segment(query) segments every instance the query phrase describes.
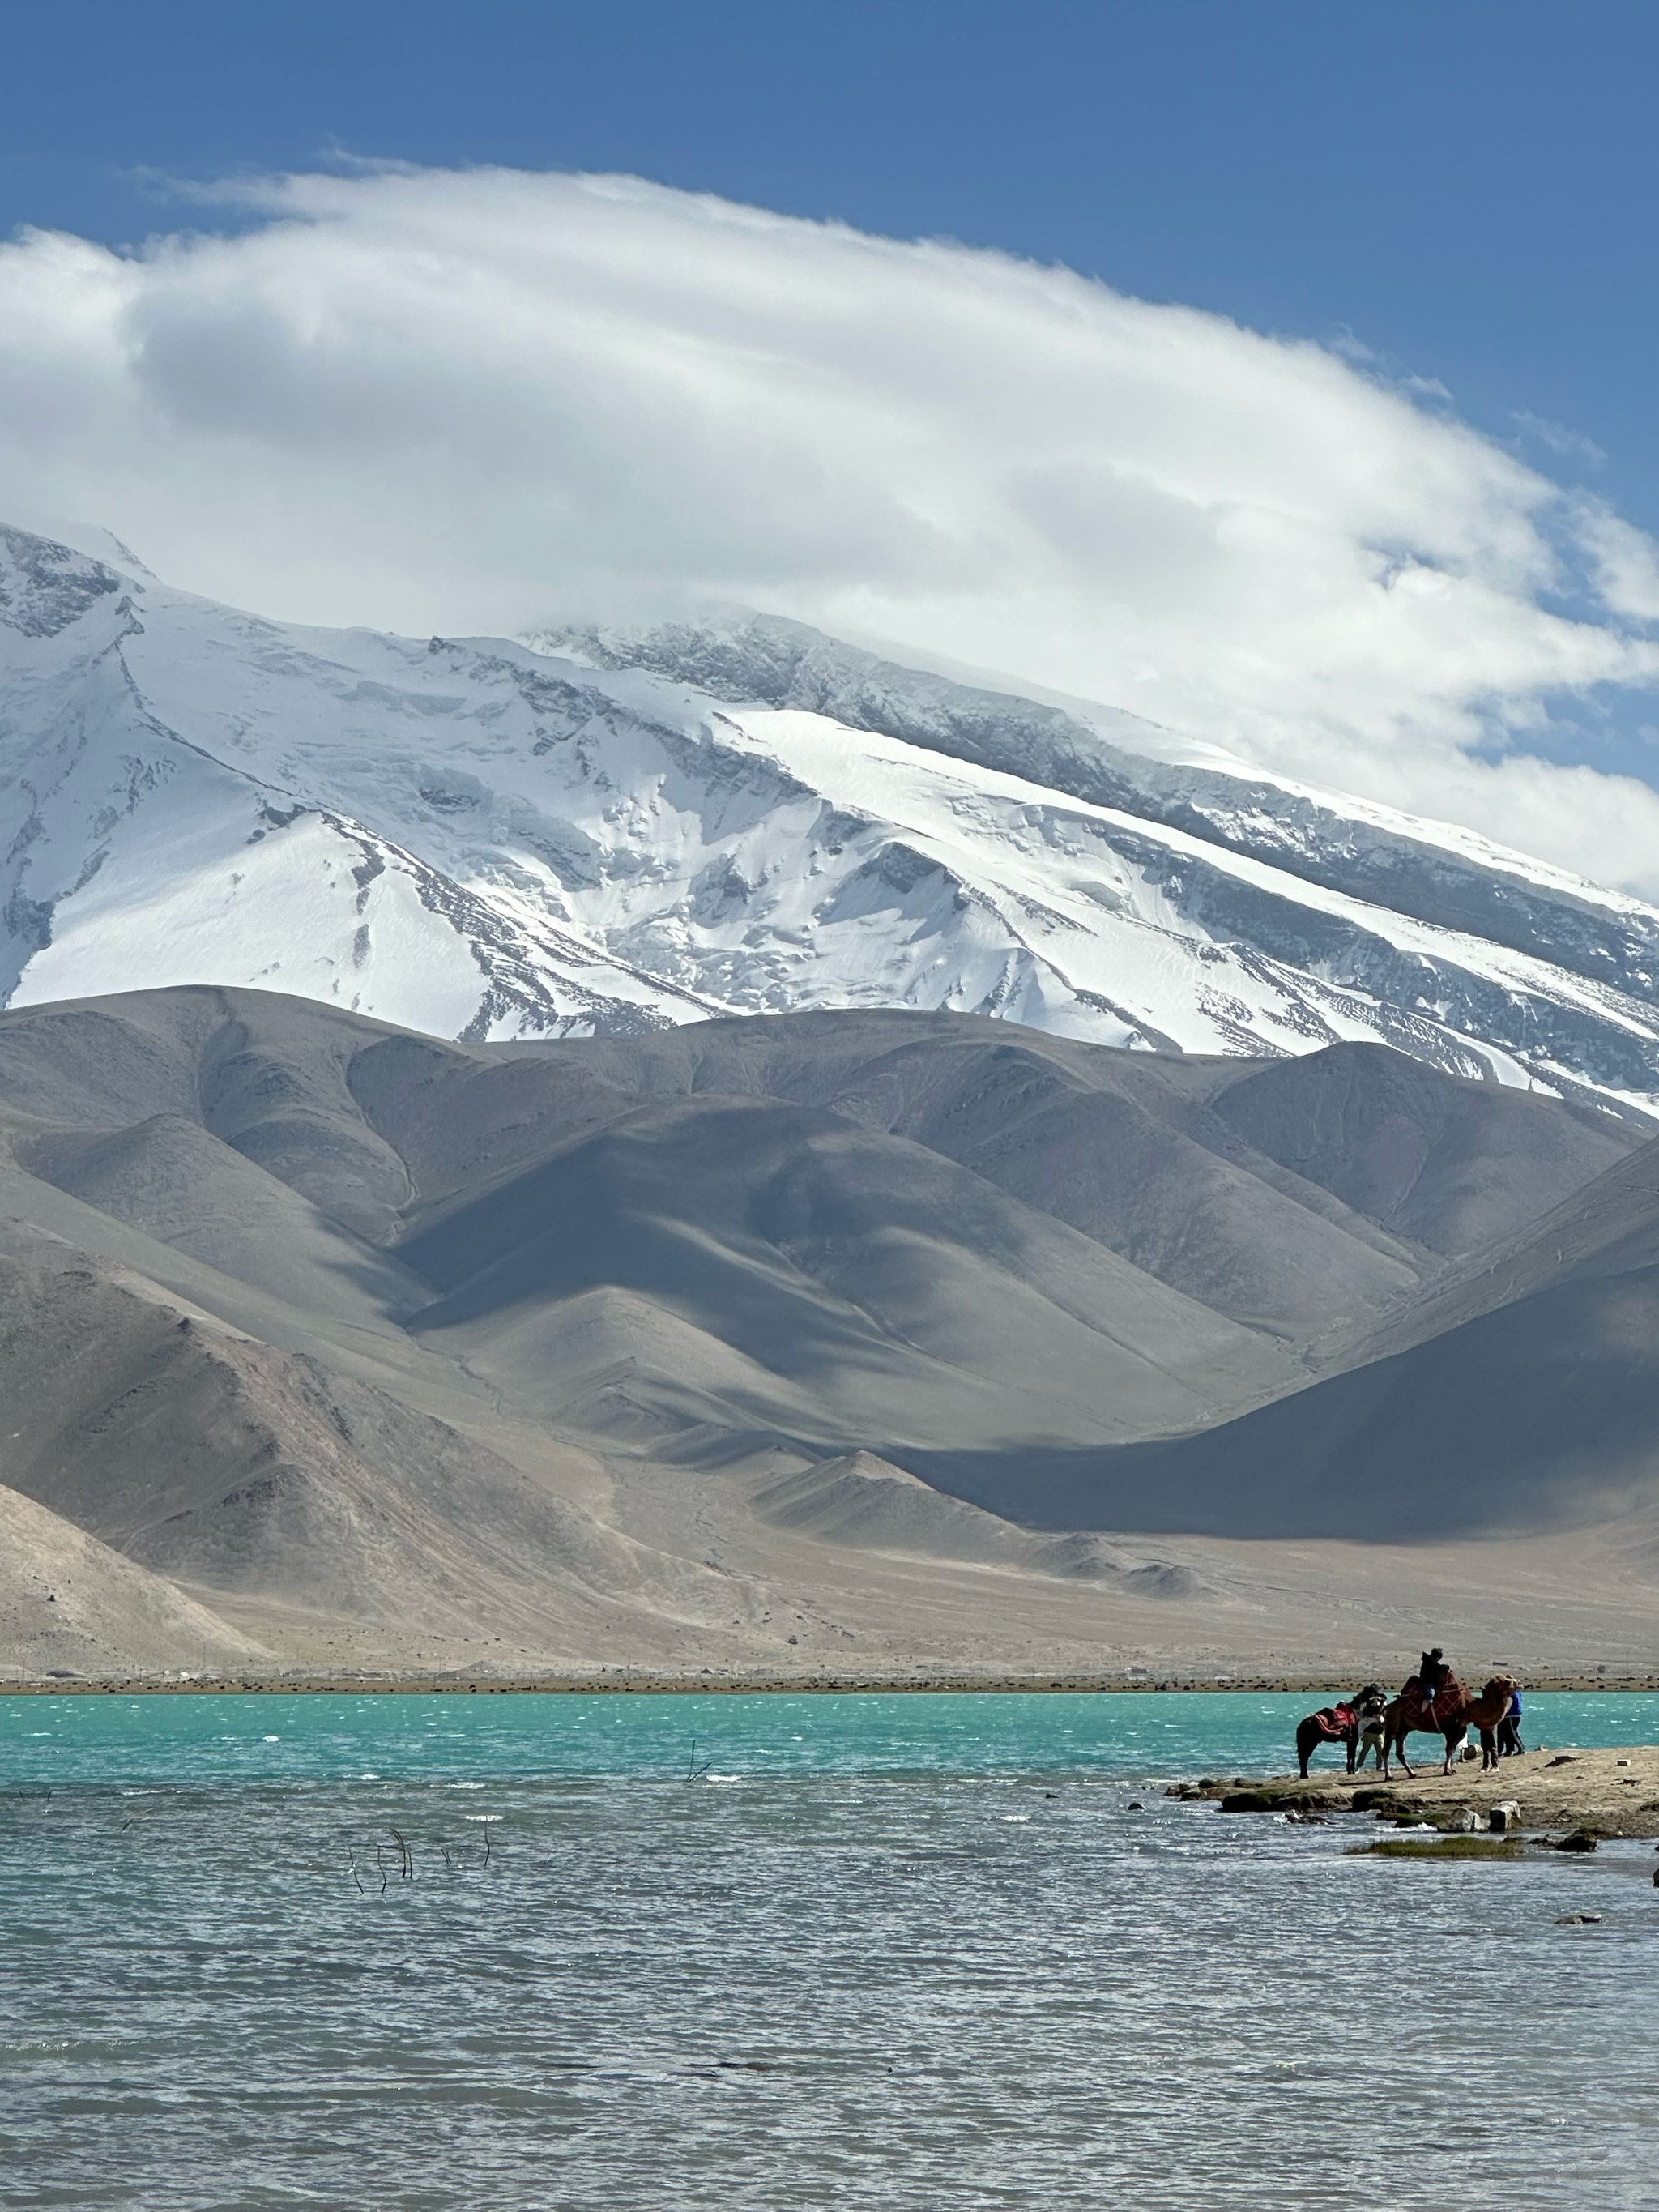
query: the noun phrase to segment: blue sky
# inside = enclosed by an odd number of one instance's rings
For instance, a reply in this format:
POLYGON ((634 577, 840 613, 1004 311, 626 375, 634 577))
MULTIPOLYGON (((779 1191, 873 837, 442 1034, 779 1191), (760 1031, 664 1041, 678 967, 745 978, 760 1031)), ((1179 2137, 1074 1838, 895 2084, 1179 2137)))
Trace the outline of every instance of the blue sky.
POLYGON ((1659 888, 1659 800, 1574 763, 1659 787, 1659 558, 1626 525, 1659 531, 1654 253, 1659 10, 1627 0, 1571 9, 1528 0, 872 0, 522 4, 522 0, 289 0, 281 6, 89 4, 8 10, 0 101, 0 238, 34 225, 123 252, 14 246, 0 270, 0 508, 109 523, 177 581, 279 615, 399 628, 510 628, 551 612, 647 611, 701 590, 1111 701, 1281 769, 1457 820, 1607 879, 1659 888), (565 190, 556 172, 630 174, 669 190, 630 198, 565 190), (258 204, 176 189, 276 173, 302 182, 258 204), (1110 291, 1045 283, 978 248, 1077 271, 1110 291), (730 203, 852 230, 747 226, 730 203), (155 234, 206 234, 235 243, 140 252, 155 234), (892 240, 958 240, 964 252, 890 252, 892 240), (410 164, 407 190, 362 165, 410 164))
POLYGON ((336 149, 423 162, 615 170, 897 236, 945 235, 1064 263, 1136 295, 1209 307, 1262 329, 1353 338, 1403 371, 1443 383, 1468 419, 1612 491, 1632 518, 1659 526, 1659 284, 1654 244, 1659 210, 1659 12, 1644 0, 1393 0, 1387 9, 1302 0, 836 0, 834 6, 785 0, 612 0, 574 7, 557 0, 284 0, 281 5, 84 3, 9 9, 0 107, 0 228, 35 222, 124 241, 177 220, 134 172, 208 178, 242 166, 311 168, 336 149))

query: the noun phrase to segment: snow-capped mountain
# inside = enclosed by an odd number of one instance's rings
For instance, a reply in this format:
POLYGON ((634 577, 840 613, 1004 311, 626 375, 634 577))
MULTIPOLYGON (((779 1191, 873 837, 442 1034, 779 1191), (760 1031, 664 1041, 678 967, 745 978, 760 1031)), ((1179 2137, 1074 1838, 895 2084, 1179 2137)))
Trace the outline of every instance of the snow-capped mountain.
POLYGON ((562 632, 524 642, 402 638, 277 624, 167 588, 137 564, 0 530, 0 999, 16 1004, 180 981, 255 984, 327 1000, 434 1033, 477 1037, 660 1027, 724 1012, 893 1004, 987 1012, 1105 1042, 1200 1053, 1294 1054, 1336 1039, 1380 1038, 1442 1067, 1659 1109, 1659 911, 1455 831, 1181 755, 1169 736, 1105 709, 1073 711, 900 667, 789 623, 759 618, 638 634, 562 632))

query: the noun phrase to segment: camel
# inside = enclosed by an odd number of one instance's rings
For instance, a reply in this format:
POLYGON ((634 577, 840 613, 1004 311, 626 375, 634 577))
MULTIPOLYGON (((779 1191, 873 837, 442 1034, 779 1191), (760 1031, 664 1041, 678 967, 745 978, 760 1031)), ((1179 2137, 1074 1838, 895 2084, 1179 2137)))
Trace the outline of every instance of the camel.
POLYGON ((1444 1718, 1432 1718, 1433 1709, 1425 1711, 1415 1676, 1407 1688, 1413 1692, 1411 1710, 1415 1717, 1407 1720, 1407 1691, 1389 1701, 1384 1714, 1385 1729, 1380 1771, 1383 1780, 1389 1778, 1391 1757, 1397 1749, 1401 1769, 1409 1779, 1414 1777, 1406 1755, 1406 1738, 1411 1731, 1443 1735, 1446 1749, 1443 1773, 1449 1773, 1452 1757, 1467 1735, 1467 1724, 1461 1717, 1467 1696, 1455 1675, 1449 1675, 1442 1686, 1434 1707, 1444 1707, 1444 1718))
MULTIPOLYGON (((1497 1729, 1506 1713, 1516 1685, 1511 1676, 1492 1677, 1477 1697, 1469 1697, 1453 1675, 1443 1686, 1436 1705, 1445 1707, 1443 1717, 1431 1720, 1425 1717, 1407 1722, 1404 1694, 1391 1700, 1387 1709, 1381 1769, 1383 1778, 1389 1778, 1390 1755, 1397 1750, 1401 1768, 1409 1779, 1414 1775, 1406 1758, 1406 1737, 1410 1732, 1440 1733, 1446 1747, 1442 1774, 1449 1775, 1454 1755, 1462 1743, 1471 1725, 1480 1730, 1483 1771, 1498 1767, 1497 1729)), ((1421 1704, 1413 1704, 1413 1711, 1422 1716, 1421 1704)))
POLYGON ((1510 1698, 1517 1686, 1514 1677, 1505 1674, 1489 1679, 1478 1697, 1467 1702, 1462 1717, 1466 1726, 1477 1728, 1482 1743, 1482 1772, 1497 1769, 1501 1762, 1497 1735, 1500 1724, 1508 1714, 1510 1698))

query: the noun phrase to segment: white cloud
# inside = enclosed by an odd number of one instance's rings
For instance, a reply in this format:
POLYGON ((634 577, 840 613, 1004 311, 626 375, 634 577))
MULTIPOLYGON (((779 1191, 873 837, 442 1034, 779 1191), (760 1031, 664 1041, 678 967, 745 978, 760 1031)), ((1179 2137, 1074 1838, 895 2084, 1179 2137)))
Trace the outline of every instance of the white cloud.
POLYGON ((1653 539, 1623 520, 1604 501, 1586 496, 1575 502, 1574 518, 1578 538, 1588 556, 1602 602, 1616 614, 1642 623, 1659 623, 1659 550, 1653 539))
POLYGON ((1655 548, 1604 505, 1566 495, 1505 449, 1325 348, 1253 334, 1213 315, 1129 300, 1070 274, 945 243, 897 243, 617 179, 402 171, 281 179, 252 196, 252 226, 233 237, 175 235, 126 258, 73 238, 29 233, 0 252, 0 511, 79 513, 106 524, 172 580, 279 616, 428 631, 509 630, 560 614, 677 612, 700 594, 790 613, 1120 704, 1292 771, 1457 819, 1604 878, 1656 887, 1659 798, 1642 785, 1502 752, 1560 696, 1659 680, 1659 646, 1631 628, 1653 611, 1655 548), (1552 606, 1559 555, 1598 580, 1601 607, 1577 621, 1552 606))
POLYGON ((1561 459, 1590 469, 1605 467, 1609 456, 1594 440, 1569 426, 1538 415, 1526 409, 1513 410, 1510 417, 1523 437, 1530 438, 1561 459))

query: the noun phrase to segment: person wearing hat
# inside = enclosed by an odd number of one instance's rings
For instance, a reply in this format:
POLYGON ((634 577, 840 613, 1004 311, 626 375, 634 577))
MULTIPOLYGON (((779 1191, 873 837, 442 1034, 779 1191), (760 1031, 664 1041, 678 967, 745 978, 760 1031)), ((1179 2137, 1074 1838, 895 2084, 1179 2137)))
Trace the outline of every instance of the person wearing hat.
POLYGON ((1418 1678, 1425 1717, 1431 1725, 1435 1722, 1437 1697, 1451 1673, 1441 1647, 1437 1646, 1421 1655, 1418 1678))

